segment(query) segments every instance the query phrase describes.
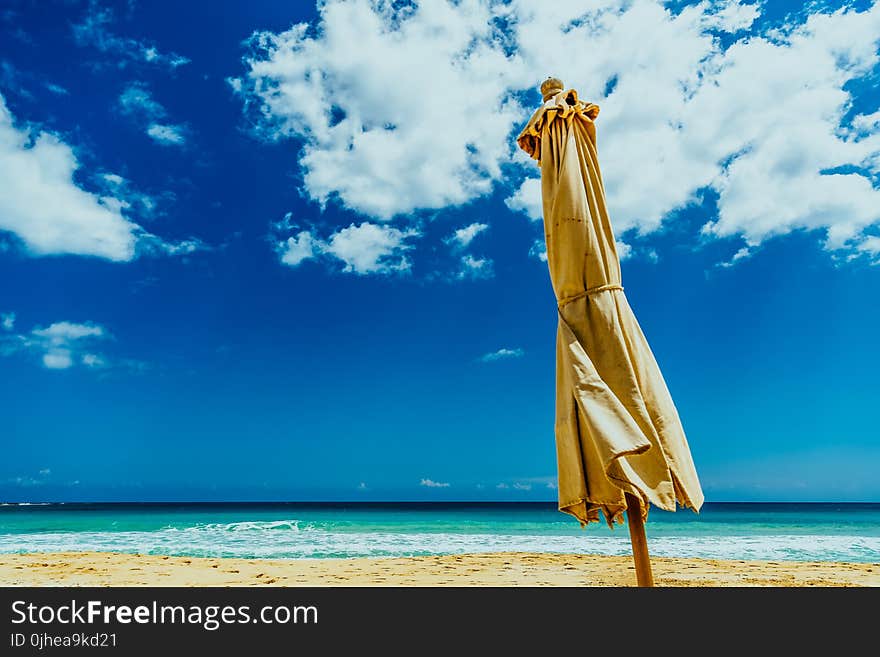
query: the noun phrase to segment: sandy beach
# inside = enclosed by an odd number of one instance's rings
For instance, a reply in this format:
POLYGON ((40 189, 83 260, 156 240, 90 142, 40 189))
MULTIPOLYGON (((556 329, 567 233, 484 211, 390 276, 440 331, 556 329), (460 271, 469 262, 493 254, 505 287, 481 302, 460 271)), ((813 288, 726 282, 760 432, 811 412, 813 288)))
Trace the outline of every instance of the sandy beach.
MULTIPOLYGON (((193 558, 94 552, 0 554, 0 585, 7 586, 487 586, 630 586, 636 583, 631 558, 562 554, 498 553, 396 558, 306 559, 289 560, 193 558)), ((675 558, 653 558, 657 586, 880 586, 880 564, 770 561, 734 561, 675 558)))

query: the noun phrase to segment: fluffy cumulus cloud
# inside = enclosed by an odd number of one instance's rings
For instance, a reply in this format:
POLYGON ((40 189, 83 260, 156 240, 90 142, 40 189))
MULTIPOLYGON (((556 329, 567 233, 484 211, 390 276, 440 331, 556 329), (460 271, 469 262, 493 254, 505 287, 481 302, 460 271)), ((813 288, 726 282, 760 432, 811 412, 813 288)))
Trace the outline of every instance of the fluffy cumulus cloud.
POLYGON ((0 171, 0 229, 14 233, 34 255, 62 254, 61 253, 96 256, 118 261, 130 260, 134 257, 139 227, 123 215, 118 200, 89 193, 78 186, 73 177, 79 165, 73 149, 51 133, 15 128, 11 114, 0 95, 0 171))
POLYGON ((525 353, 523 349, 519 348, 500 348, 498 350, 484 354, 479 359, 480 362, 487 363, 502 360, 522 357, 525 353))
POLYGON ((82 20, 72 26, 74 39, 78 45, 93 48, 110 57, 113 65, 122 68, 130 64, 142 64, 159 66, 173 70, 190 62, 188 58, 175 53, 161 53, 156 46, 148 41, 120 36, 113 30, 116 19, 112 10, 108 7, 102 7, 96 2, 92 2, 82 20))
POLYGON ((232 81, 270 138, 297 140, 305 192, 320 204, 335 199, 348 208, 381 221, 415 211, 463 204, 488 193, 497 183, 512 184, 508 207, 540 219, 540 187, 535 168, 514 152, 511 141, 530 113, 521 94, 552 72, 600 106, 599 146, 609 205, 617 234, 655 232, 671 212, 696 201, 707 188, 717 195, 717 212, 703 223, 703 237, 742 237, 748 246, 800 229, 819 230, 827 249, 874 254, 872 235, 880 220, 880 115, 876 106, 862 107, 855 96, 877 68, 880 1, 860 10, 849 7, 833 10, 817 5, 779 21, 761 23, 761 3, 717 0, 670 6, 657 0, 573 0, 569 2, 464 0, 454 3, 438 0, 399 5, 377 0, 326 0, 316 23, 295 25, 281 33, 255 33, 243 77, 232 81))
MULTIPOLYGON (((864 130, 858 135, 844 127, 852 100, 843 85, 867 75, 877 63, 877 41, 880 30, 880 4, 865 12, 817 13, 766 34, 748 32, 759 12, 758 6, 732 2, 703 2, 674 13, 655 2, 643 1, 619 6, 617 11, 590 12, 595 21, 581 21, 563 37, 563 48, 532 50, 532 40, 541 30, 554 29, 575 19, 574 8, 561 2, 553 11, 534 12, 535 21, 521 24, 521 42, 532 57, 592 98, 601 98, 600 149, 609 203, 618 234, 632 228, 642 233, 654 231, 669 212, 689 204, 700 189, 711 188, 718 193, 718 217, 704 224, 703 233, 720 237, 742 235, 750 244, 800 228, 824 228, 829 248, 838 248, 850 240, 857 246, 860 231, 880 218, 880 194, 871 184, 880 137, 864 130), (589 58, 578 72, 558 55, 586 38, 597 56, 589 58), (726 48, 717 36, 724 31, 733 33, 726 48), (860 170, 834 171, 847 165, 860 170)), ((538 187, 530 181, 520 191, 519 205, 536 209, 538 187)))
POLYGON ((344 263, 343 271, 363 274, 379 272, 402 271, 409 269, 410 263, 403 253, 408 247, 405 243, 406 238, 414 234, 388 226, 365 222, 358 225, 352 224, 348 227, 334 232, 322 247, 324 252, 344 263))
MULTIPOLYGON (((863 12, 848 10, 814 14, 765 33, 748 31, 759 14, 759 6, 733 2, 703 2, 674 13, 657 3, 644 0, 586 12, 579 20, 577 3, 557 3, 520 24, 521 54, 556 72, 586 97, 600 99, 600 153, 612 217, 618 234, 632 228, 643 234, 657 229, 666 214, 693 201, 699 189, 712 188, 718 195, 718 216, 705 224, 703 234, 721 237, 740 235, 751 244, 800 228, 825 230, 827 247, 859 246, 860 231, 880 219, 880 195, 870 179, 879 172, 877 158, 880 136, 868 117, 848 117, 853 101, 843 85, 866 76, 878 63, 877 43, 880 32, 880 3, 863 12), (561 37, 560 47, 543 50, 534 47, 534 38, 544 31, 558 32, 564 24, 574 26, 561 37), (563 56, 569 49, 588 42, 593 56, 573 67, 563 56), (732 32, 723 47, 719 32, 732 32), (861 129, 847 128, 848 119, 861 129)), ((511 197, 510 204, 539 217, 539 186, 531 178, 511 197)))
POLYGON ((304 141, 300 160, 307 194, 323 203, 335 196, 345 206, 372 217, 386 219, 421 208, 440 208, 461 204, 490 191, 510 153, 509 128, 522 114, 522 108, 508 93, 512 68, 502 46, 501 15, 488 3, 466 0, 455 4, 433 1, 412 5, 356 0, 321 2, 318 25, 299 24, 282 33, 261 32, 253 35, 245 78, 236 83, 265 120, 266 135, 276 138, 294 136, 304 141))
MULTIPOLYGON (((89 368, 99 368, 107 365, 107 359, 97 351, 102 343, 111 338, 103 327, 90 323, 77 323, 66 321, 58 321, 46 327, 35 327, 30 332, 21 334, 8 333, 0 334, 0 355, 11 355, 20 351, 36 356, 44 368, 52 370, 63 370, 78 366, 89 368)), ((13 326, 9 326, 6 331, 11 331, 13 326)))
MULTIPOLYGON (((173 255, 180 245, 170 244, 147 232, 126 215, 136 207, 143 208, 152 203, 145 196, 136 194, 128 198, 126 181, 115 174, 104 174, 100 179, 100 185, 107 193, 94 193, 86 190, 74 179, 80 164, 73 149, 57 135, 25 126, 17 127, 3 97, 0 96, 0 180, 0 230, 15 234, 29 254, 37 256, 68 254, 99 257, 115 261, 129 261, 143 253, 161 253, 173 255)), ((189 240, 186 244, 197 245, 197 241, 189 240)))
POLYGON ((528 217, 534 221, 541 221, 543 214, 541 184, 540 178, 530 177, 526 177, 512 195, 508 197, 505 201, 508 207, 512 210, 525 213, 528 217))
POLYGON ((415 229, 399 229, 388 225, 364 222, 336 230, 324 239, 317 235, 317 229, 312 227, 301 229, 293 225, 292 217, 289 213, 283 220, 273 226, 273 238, 281 263, 295 267, 308 260, 319 259, 343 265, 341 271, 361 275, 399 273, 408 271, 411 265, 406 252, 413 247, 408 240, 419 235, 415 229))
POLYGON ((181 124, 175 124, 167 122, 167 112, 164 106, 155 99, 146 84, 142 82, 136 81, 129 84, 120 95, 118 103, 120 111, 142 125, 146 134, 160 145, 170 145, 181 146, 185 144, 186 139, 187 127, 181 124))

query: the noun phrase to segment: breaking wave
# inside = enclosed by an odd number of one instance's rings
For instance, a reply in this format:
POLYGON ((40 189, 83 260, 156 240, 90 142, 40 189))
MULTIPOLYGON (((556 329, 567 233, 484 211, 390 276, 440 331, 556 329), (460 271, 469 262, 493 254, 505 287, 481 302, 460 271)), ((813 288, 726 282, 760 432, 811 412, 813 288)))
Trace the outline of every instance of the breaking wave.
MULTIPOLYGON (((353 531, 351 527, 334 528, 331 523, 310 523, 292 519, 286 520, 198 523, 181 527, 169 526, 148 530, 79 531, 47 531, 0 534, 0 553, 77 551, 107 551, 178 556, 262 558, 323 558, 390 557, 510 551, 620 555, 629 554, 630 546, 627 531, 599 535, 582 530, 574 534, 530 532, 496 532, 416 531, 399 528, 395 531, 353 531)), ((796 533, 763 535, 750 532, 739 534, 661 535, 650 537, 651 555, 671 557, 693 557, 740 560, 779 560, 880 562, 880 536, 834 535, 796 533)))

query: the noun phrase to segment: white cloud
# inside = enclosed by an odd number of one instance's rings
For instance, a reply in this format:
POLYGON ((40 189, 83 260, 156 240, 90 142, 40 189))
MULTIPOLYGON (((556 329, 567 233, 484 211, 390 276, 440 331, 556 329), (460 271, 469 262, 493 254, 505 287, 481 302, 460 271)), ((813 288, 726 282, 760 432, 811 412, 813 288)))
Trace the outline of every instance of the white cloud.
POLYGON ((875 265, 880 264, 880 236, 872 235, 864 238, 858 242, 856 246, 860 253, 861 252, 867 254, 873 258, 872 263, 870 263, 875 265))
POLYGON ((485 258, 478 258, 466 253, 460 258, 461 267, 455 277, 459 279, 482 279, 491 278, 494 274, 492 260, 485 258))
POLYGON ((115 185, 118 196, 92 193, 81 188, 73 179, 80 165, 71 147, 51 133, 16 128, 2 96, 0 96, 0 168, 5 172, 0 178, 0 229, 14 233, 33 255, 73 254, 95 256, 117 261, 129 261, 135 257, 143 240, 168 246, 163 252, 173 251, 176 245, 165 243, 159 238, 146 232, 122 213, 137 204, 142 208, 152 204, 147 196, 133 193, 127 198, 125 189, 119 187, 122 178, 114 173, 101 176, 108 185, 115 185))
POLYGON ((160 145, 183 145, 186 140, 187 129, 184 125, 162 122, 168 115, 167 111, 163 105, 154 98, 147 85, 142 82, 136 81, 129 84, 120 95, 118 102, 120 111, 134 120, 144 125, 145 133, 160 145))
POLYGON ((185 142, 185 131, 183 127, 179 125, 163 124, 154 123, 149 125, 146 132, 156 142, 163 145, 183 145, 185 142))
POLYGON ((616 240, 615 243, 618 256, 619 260, 624 260, 628 258, 632 255, 632 249, 631 245, 620 240, 616 240))
POLYGON ((4 313, 0 315, 0 325, 3 329, 7 331, 11 331, 14 327, 16 317, 16 313, 4 313))
POLYGON ((70 368, 73 364, 72 356, 69 350, 65 349, 52 349, 44 354, 42 358, 43 365, 48 369, 65 369, 70 368))
POLYGON ((43 328, 37 327, 27 334, 12 336, 12 340, 5 340, 6 348, 5 353, 24 350, 40 355, 44 368, 57 370, 71 368, 81 359, 80 352, 99 341, 109 338, 102 326, 89 323, 82 324, 65 321, 60 321, 43 328))
POLYGON ((0 230, 12 233, 21 241, 30 255, 41 256, 68 254, 99 257, 120 262, 129 261, 143 253, 175 255, 185 252, 192 245, 203 246, 196 240, 187 240, 178 244, 165 242, 160 238, 149 233, 126 216, 127 212, 151 213, 156 203, 150 196, 132 191, 126 180, 114 173, 104 173, 96 178, 103 193, 85 191, 75 180, 80 164, 73 149, 56 135, 28 127, 17 128, 1 94, 0 96, 0 195, 0 230))
POLYGON ((532 489, 532 484, 523 482, 516 482, 512 485, 514 489, 519 490, 528 491, 532 489))
POLYGON ((114 21, 113 11, 108 8, 102 8, 93 2, 82 22, 73 25, 73 33, 76 43, 81 46, 88 46, 113 57, 111 64, 121 68, 130 63, 152 64, 168 68, 172 70, 189 62, 189 58, 173 53, 162 53, 152 44, 145 41, 119 36, 111 31, 110 27, 114 21))
MULTIPOLYGON (((304 145, 299 157, 306 194, 323 204, 336 197, 346 207, 383 220, 400 213, 459 205, 486 194, 507 175, 501 165, 523 161, 509 147, 529 113, 515 98, 552 72, 599 106, 599 149, 611 217, 618 236, 631 229, 643 234, 657 230, 670 213, 695 201, 700 190, 710 188, 718 194, 718 214, 704 225, 703 235, 720 238, 739 235, 756 244, 772 236, 804 229, 824 232, 826 249, 844 248, 869 253, 866 230, 880 222, 880 192, 871 182, 880 172, 880 127, 875 106, 851 118, 853 80, 865 80, 877 64, 880 2, 861 12, 848 8, 832 11, 815 4, 763 33, 754 26, 761 4, 710 0, 672 9, 658 0, 618 0, 548 3, 541 0, 425 2, 414 7, 367 0, 326 0, 316 25, 299 24, 280 34, 261 32, 253 37, 240 92, 271 138, 297 137, 304 145)), ((509 208, 541 218, 540 185, 531 163, 524 183, 508 197, 509 208)))
POLYGON ((543 208, 542 201, 541 182, 539 178, 533 178, 529 177, 524 180, 512 195, 504 201, 511 210, 525 213, 528 217, 534 221, 541 221, 543 217, 543 208))
POLYGON ((100 175, 107 183, 115 187, 118 187, 126 183, 126 179, 121 176, 117 174, 105 173, 100 175))
POLYGON ((120 110, 123 114, 139 117, 143 117, 151 120, 160 119, 166 116, 167 112, 163 105, 156 100, 145 83, 139 81, 135 81, 128 84, 119 97, 118 102, 120 110))
POLYGON ((402 254, 408 247, 404 242, 407 237, 416 234, 412 231, 402 231, 395 228, 365 222, 358 225, 352 224, 348 227, 333 233, 323 249, 327 253, 337 258, 345 263, 344 271, 362 274, 408 270, 410 266, 408 259, 402 254))
POLYGON ((79 323, 67 321, 59 321, 44 327, 37 327, 26 333, 16 334, 10 333, 0 334, 0 356, 10 356, 17 353, 25 353, 38 357, 44 368, 52 370, 66 370, 80 365, 90 369, 101 369, 113 366, 119 366, 135 370, 144 368, 146 364, 131 360, 112 361, 97 350, 112 337, 102 326, 92 323, 79 323))
POLYGON ((264 119, 265 133, 274 138, 293 136, 305 139, 301 159, 308 196, 323 203, 336 196, 345 206, 383 220, 421 208, 440 208, 465 203, 490 191, 493 181, 501 177, 500 165, 511 158, 510 128, 524 113, 506 91, 512 69, 496 32, 500 11, 483 2, 466 0, 455 5, 430 1, 413 7, 356 0, 348 2, 331 1, 319 4, 320 22, 313 28, 301 23, 282 33, 260 32, 251 39, 253 56, 247 58, 242 94, 264 119))
POLYGON ((102 327, 92 324, 80 324, 63 321, 52 324, 46 328, 35 328, 25 339, 26 344, 31 350, 43 352, 42 363, 46 369, 67 369, 72 367, 77 360, 89 366, 94 366, 94 363, 86 363, 86 357, 99 358, 91 354, 87 354, 81 358, 77 355, 79 351, 98 340, 105 339, 107 335, 102 327))
POLYGON ((69 95, 69 91, 65 88, 59 85, 52 83, 47 82, 45 85, 47 90, 57 95, 69 95))
POLYGON ((17 129, 3 99, 0 95, 0 171, 0 229, 15 233, 34 255, 46 255, 63 253, 96 256, 118 261, 132 260, 139 227, 120 212, 119 200, 90 193, 80 188, 73 179, 79 163, 72 149, 55 135, 46 132, 17 129))
MULTIPOLYGON (((173 201, 177 198, 172 192, 166 191, 156 196, 138 191, 131 182, 118 174, 105 172, 96 175, 93 180, 103 195, 113 200, 107 203, 121 210, 142 217, 152 219, 159 213, 160 203, 173 201)), ((147 234, 142 233, 141 239, 147 234)))
POLYGON ((532 245, 529 250, 529 255, 543 262, 547 262, 548 258, 545 241, 542 239, 537 239, 532 245))
POLYGON ((737 262, 750 256, 753 252, 747 247, 742 247, 733 255, 729 261, 723 262, 718 263, 718 266, 728 268, 733 266, 737 262))
POLYGON ((502 348, 492 352, 490 352, 485 354, 478 359, 482 362, 491 362, 504 359, 518 358, 524 356, 524 350, 520 348, 511 349, 507 348, 502 348))
POLYGON ((489 228, 488 224, 480 223, 473 223, 465 227, 455 230, 453 235, 446 240, 459 248, 465 248, 470 245, 474 238, 485 230, 489 228))
POLYGON ((46 340, 52 345, 56 346, 66 344, 72 341, 88 338, 95 337, 99 338, 104 336, 104 331, 102 327, 92 324, 79 324, 65 321, 53 323, 45 329, 41 328, 34 329, 32 332, 33 335, 46 340))
POLYGON ((473 223, 454 231, 452 235, 444 239, 444 242, 451 245, 453 251, 459 259, 459 268, 453 278, 460 280, 467 279, 482 279, 491 278, 494 274, 492 260, 484 257, 477 257, 471 254, 462 252, 469 247, 475 238, 489 228, 488 224, 480 223, 473 223))
POLYGON ((749 28, 760 15, 759 3, 745 4, 736 0, 715 0, 706 4, 710 11, 703 15, 703 25, 709 28, 713 28, 727 32, 735 32, 749 28))
POLYGON ((195 238, 182 240, 178 242, 168 242, 152 234, 145 233, 140 236, 137 246, 137 251, 138 255, 167 256, 184 256, 189 255, 198 251, 208 251, 214 248, 195 238))
MULTIPOLYGON (((343 264, 342 272, 360 274, 384 274, 409 271, 411 264, 405 253, 412 247, 407 240, 418 235, 416 230, 402 230, 389 226, 364 222, 333 231, 326 240, 316 236, 313 230, 297 230, 295 235, 277 241, 276 246, 282 263, 295 267, 306 260, 320 257, 343 264)), ((289 213, 283 221, 273 226, 276 232, 296 230, 290 223, 291 217, 289 213)))
POLYGON ((313 258, 318 254, 320 245, 314 239, 309 231, 301 231, 296 235, 288 238, 280 244, 281 261, 285 264, 292 266, 296 266, 308 259, 313 258))
POLYGON ((81 360, 82 364, 88 367, 95 368, 102 367, 106 365, 106 361, 100 356, 96 354, 88 353, 82 356, 81 360))
POLYGON ((866 135, 876 131, 880 126, 880 110, 874 113, 855 116, 852 121, 852 128, 858 133, 862 133, 862 135, 866 135))
POLYGON ((503 482, 500 483, 496 485, 497 490, 498 489, 509 489, 510 487, 509 485, 503 482))
POLYGON ((438 482, 427 478, 423 478, 420 482, 420 485, 424 487, 435 488, 446 488, 450 487, 450 484, 446 482, 438 482))
POLYGON ((28 487, 41 486, 46 484, 45 479, 41 477, 23 476, 18 476, 6 480, 7 483, 23 487, 28 487))
MULTIPOLYGON (((719 218, 706 224, 703 233, 719 237, 741 235, 754 242, 801 228, 826 230, 829 249, 838 247, 880 218, 880 193, 862 173, 822 174, 846 164, 877 170, 878 133, 854 141, 839 130, 851 105, 844 84, 867 74, 878 62, 876 43, 880 27, 880 3, 861 13, 850 10, 812 14, 806 22, 766 35, 738 32, 726 48, 705 29, 738 30, 750 24, 760 7, 731 3, 702 3, 672 14, 656 2, 641 1, 615 12, 591 13, 596 21, 584 20, 557 40, 556 33, 580 10, 563 2, 519 24, 520 55, 559 75, 585 97, 599 99, 600 153, 610 212, 618 235, 631 227, 643 233, 653 231, 670 211, 690 203, 700 188, 711 187, 719 193, 719 218), (588 40, 596 56, 574 67, 564 59, 571 48, 588 40), (543 49, 533 40, 552 33, 556 48, 543 49), (601 98, 605 83, 617 79, 611 95, 601 98)), ((863 129, 869 120, 856 120, 863 129)))

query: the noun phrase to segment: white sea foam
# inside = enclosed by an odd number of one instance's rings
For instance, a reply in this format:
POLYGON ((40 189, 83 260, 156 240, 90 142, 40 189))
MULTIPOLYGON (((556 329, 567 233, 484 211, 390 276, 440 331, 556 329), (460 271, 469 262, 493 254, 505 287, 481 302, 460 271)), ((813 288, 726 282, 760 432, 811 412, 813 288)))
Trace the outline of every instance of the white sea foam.
MULTIPOLYGON (((534 533, 378 532, 339 531, 317 527, 294 520, 277 520, 193 525, 188 527, 166 527, 155 531, 45 532, 22 534, 0 534, 0 553, 63 551, 113 551, 155 554, 221 557, 310 558, 376 556, 401 556, 508 551, 574 553, 625 555, 631 550, 627 532, 618 532, 613 535, 591 535, 587 532, 568 535, 534 533)), ((656 556, 732 559, 880 562, 880 536, 787 534, 783 535, 666 535, 651 537, 651 553, 656 556)))
POLYGON ((33 502, 20 502, 18 503, 0 503, 0 506, 4 507, 11 506, 48 506, 52 504, 48 502, 41 502, 37 503, 33 502))

